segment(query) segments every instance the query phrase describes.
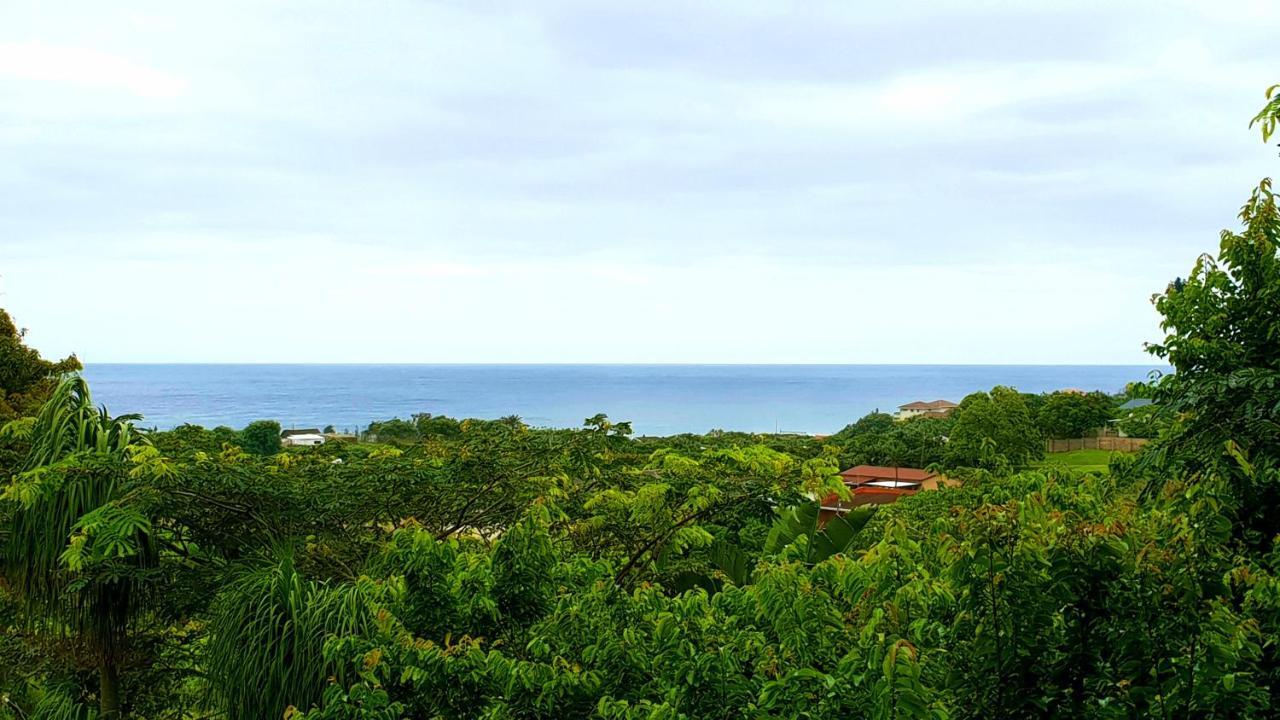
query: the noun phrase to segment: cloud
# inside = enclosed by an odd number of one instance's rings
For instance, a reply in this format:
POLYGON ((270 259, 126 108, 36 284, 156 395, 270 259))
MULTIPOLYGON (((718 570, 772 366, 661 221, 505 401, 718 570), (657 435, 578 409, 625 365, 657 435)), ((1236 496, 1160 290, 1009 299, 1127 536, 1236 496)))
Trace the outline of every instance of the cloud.
POLYGON ((1146 298, 1212 246, 1257 178, 1275 172, 1273 152, 1244 127, 1274 77, 1275 6, 1267 3, 1141 2, 1095 6, 1064 2, 881 5, 834 2, 484 4, 393 0, 377 7, 336 0, 307 4, 236 0, 207 8, 143 1, 124 11, 94 3, 16 1, 0 13, 0 262, 9 306, 54 346, 112 359, 170 358, 176 349, 104 332, 74 318, 81 286, 53 294, 46 279, 60 265, 83 281, 135 290, 147 300, 144 318, 159 327, 201 327, 219 341, 185 337, 181 352, 239 359, 347 357, 357 348, 312 345, 315 334, 339 321, 362 327, 363 359, 506 358, 511 351, 542 359, 873 359, 869 346, 917 358, 911 339, 923 333, 958 339, 928 351, 940 359, 1065 358, 1141 361, 1140 344, 1155 328, 1146 298), (323 326, 240 332, 232 319, 254 314, 254 297, 266 304, 304 301, 343 308, 323 326), (1085 305, 1108 319, 1023 344, 1027 316, 1048 318, 1085 305), (739 339, 754 330, 745 318, 795 331, 778 349, 739 339), (395 321, 425 312, 436 333, 397 333, 395 321), (905 291, 927 277, 925 296, 905 291))
POLYGON ((132 62, 126 58, 85 48, 53 46, 37 42, 0 44, 0 74, 22 79, 66 84, 95 89, 123 90, 141 97, 152 98, 165 98, 178 96, 185 91, 186 85, 182 80, 152 68, 132 62))

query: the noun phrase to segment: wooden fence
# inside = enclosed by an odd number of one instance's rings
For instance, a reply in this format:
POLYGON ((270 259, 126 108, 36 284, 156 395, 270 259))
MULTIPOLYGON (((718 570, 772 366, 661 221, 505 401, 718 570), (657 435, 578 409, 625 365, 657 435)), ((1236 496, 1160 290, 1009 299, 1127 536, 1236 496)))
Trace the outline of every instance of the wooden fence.
POLYGON ((1096 450, 1134 452, 1150 442, 1148 439, 1142 438, 1112 437, 1091 437, 1087 438, 1057 439, 1046 440, 1046 452, 1065 452, 1079 450, 1096 450))

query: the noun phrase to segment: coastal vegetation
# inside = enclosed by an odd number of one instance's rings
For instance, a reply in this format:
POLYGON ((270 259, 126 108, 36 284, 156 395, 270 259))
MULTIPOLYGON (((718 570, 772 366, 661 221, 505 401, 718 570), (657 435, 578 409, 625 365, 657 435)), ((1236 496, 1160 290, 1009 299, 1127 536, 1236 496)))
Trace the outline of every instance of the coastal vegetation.
POLYGON ((80 370, 82 366, 74 355, 56 362, 43 359, 37 351, 25 345, 24 340, 26 331, 18 327, 8 312, 0 308, 0 396, 0 422, 34 416, 51 391, 58 377, 64 374, 80 370))
POLYGON ((1114 397, 1029 397, 1005 386, 967 396, 950 417, 898 420, 872 413, 828 438, 714 433, 663 438, 635 437, 630 425, 598 414, 576 429, 534 429, 516 418, 460 420, 423 415, 370 427, 375 442, 337 439, 316 447, 280 447, 279 425, 143 432, 138 418, 97 408, 73 358, 49 364, 26 346, 6 315, 0 316, 0 381, 9 417, 0 444, 4 486, 0 509, 0 718, 204 719, 603 718, 622 720, 697 718, 1280 718, 1280 219, 1269 181, 1262 182, 1240 213, 1241 226, 1154 299, 1166 337, 1149 348, 1174 371, 1151 382, 1153 441, 1137 455, 1118 454, 1082 469, 1043 459, 1043 441, 1114 418, 1114 397), (848 493, 836 472, 853 463, 938 467, 961 483, 820 523, 815 498, 848 493))

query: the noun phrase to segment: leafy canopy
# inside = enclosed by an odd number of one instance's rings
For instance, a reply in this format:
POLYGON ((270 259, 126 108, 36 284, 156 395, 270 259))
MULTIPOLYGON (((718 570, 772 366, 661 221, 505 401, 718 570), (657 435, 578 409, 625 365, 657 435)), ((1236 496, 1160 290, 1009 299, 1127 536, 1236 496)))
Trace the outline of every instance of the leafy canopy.
POLYGON ((259 420, 249 423, 239 434, 239 444, 247 452, 258 455, 271 455, 279 452, 281 448, 281 426, 277 421, 259 420))
POLYGON ((997 386, 989 392, 978 392, 965 397, 953 413, 954 422, 947 446, 947 463, 954 466, 1001 470, 1024 466, 1044 455, 1042 433, 1033 419, 1023 396, 1012 388, 997 386))
POLYGON ((1170 424, 1151 457, 1165 471, 1183 472, 1198 476, 1225 475, 1234 478, 1233 487, 1242 512, 1248 516, 1244 528, 1257 541, 1269 541, 1280 529, 1280 368, 1280 215, 1269 179, 1261 182, 1239 213, 1242 229, 1222 231, 1217 256, 1201 255, 1188 278, 1176 280, 1153 299, 1167 334, 1163 341, 1147 346, 1150 352, 1174 368, 1156 387, 1154 400, 1170 424))
POLYGON ((22 417, 34 415, 51 394, 59 377, 64 374, 80 370, 82 366, 78 359, 73 355, 56 362, 43 359, 38 351, 25 345, 24 339, 26 331, 17 327, 10 315, 0 308, 0 423, 22 417))

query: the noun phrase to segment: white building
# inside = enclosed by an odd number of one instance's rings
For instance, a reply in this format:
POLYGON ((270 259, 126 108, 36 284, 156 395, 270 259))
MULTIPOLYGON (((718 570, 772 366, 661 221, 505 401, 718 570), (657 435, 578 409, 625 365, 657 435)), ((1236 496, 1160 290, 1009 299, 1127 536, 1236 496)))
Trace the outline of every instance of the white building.
POLYGON ((315 446, 323 444, 326 440, 324 435, 316 433, 300 433, 287 435, 282 438, 282 444, 286 446, 315 446))
POLYGON ((311 428, 305 428, 303 429, 290 429, 281 431, 281 441, 284 446, 313 446, 323 444, 327 439, 319 429, 311 428))

